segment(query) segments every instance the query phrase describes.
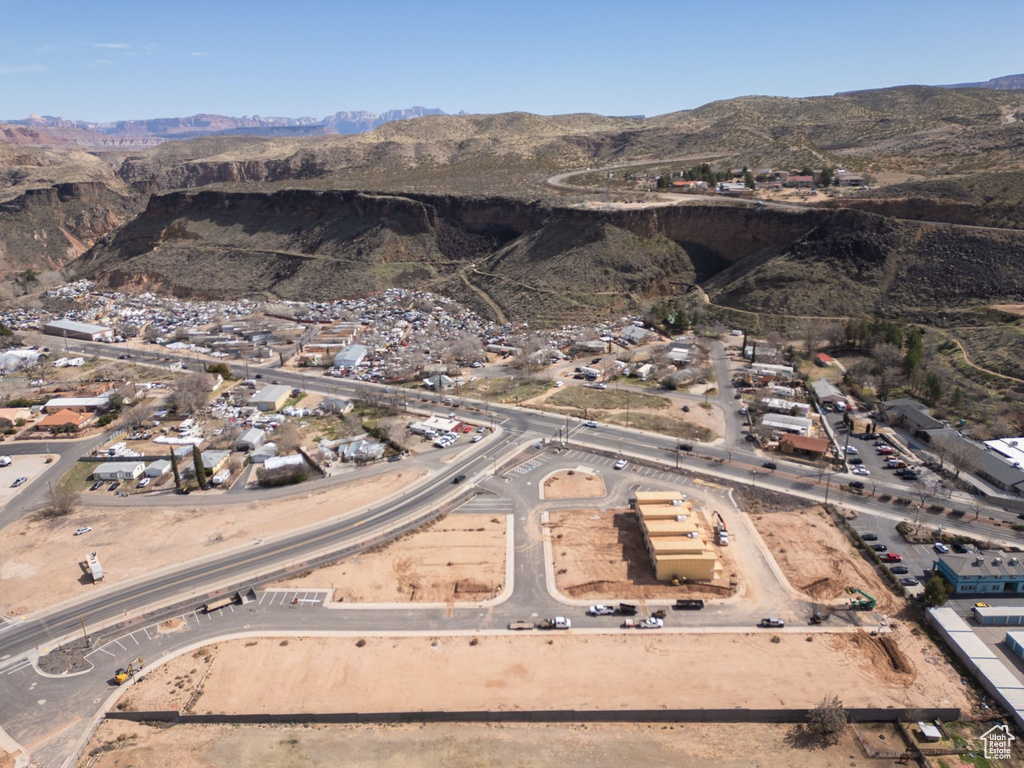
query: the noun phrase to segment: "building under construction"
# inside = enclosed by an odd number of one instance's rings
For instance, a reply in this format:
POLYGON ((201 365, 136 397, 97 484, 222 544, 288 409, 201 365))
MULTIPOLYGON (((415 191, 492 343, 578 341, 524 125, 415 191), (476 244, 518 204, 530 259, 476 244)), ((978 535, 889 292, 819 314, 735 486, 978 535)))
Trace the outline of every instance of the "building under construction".
POLYGON ((651 560, 656 579, 663 581, 713 581, 720 578, 723 568, 714 550, 707 542, 707 526, 686 498, 678 492, 637 492, 634 497, 633 504, 638 516, 646 548, 651 560))

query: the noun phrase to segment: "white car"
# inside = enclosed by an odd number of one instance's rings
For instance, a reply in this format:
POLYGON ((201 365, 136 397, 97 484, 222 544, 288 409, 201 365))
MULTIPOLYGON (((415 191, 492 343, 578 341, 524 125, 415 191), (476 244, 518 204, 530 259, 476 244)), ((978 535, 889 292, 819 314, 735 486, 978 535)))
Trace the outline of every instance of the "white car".
POLYGON ((870 471, 865 467, 859 465, 852 468, 853 474, 865 476, 870 475, 870 471))
POLYGON ((664 624, 663 620, 655 616, 651 616, 635 625, 640 629, 658 629, 663 628, 664 624))
POLYGON ((2 455, 4 456, 0 456, 0 467, 5 467, 11 465, 12 461, 11 457, 7 455, 2 455))
POLYGON ((592 428, 594 428, 598 427, 598 422, 590 420, 584 422, 584 426, 592 428))
POLYGON ((614 615, 615 611, 613 607, 602 605, 594 605, 588 609, 587 614, 593 616, 599 616, 614 615))
POLYGON ((480 361, 476 361, 472 363, 471 362, 470 367, 476 369, 483 367, 483 363, 479 362, 480 361))
POLYGON ((470 442, 472 443, 476 443, 482 440, 484 435, 478 434, 472 438, 470 442))
POLYGON ((845 446, 845 452, 851 455, 855 455, 859 453, 859 451, 856 446, 845 446))
POLYGON ((599 383, 595 385, 595 388, 601 390, 605 390, 607 389, 607 385, 603 383, 599 383))
POLYGON ((620 470, 625 468, 628 463, 626 459, 621 459, 615 463, 613 468, 616 470, 620 470))
POLYGON ((562 388, 560 387, 564 386, 564 382, 563 382, 559 380, 554 382, 554 386, 557 388, 562 388))
POLYGON ((73 535, 75 536, 79 536, 92 531, 92 527, 84 526, 86 527, 81 527, 76 530, 73 535))
POLYGON ((940 554, 947 554, 951 551, 948 546, 941 542, 937 542, 932 546, 936 552, 940 554))
POLYGON ((151 480, 152 479, 148 477, 143 477, 139 482, 136 487, 140 489, 148 486, 151 480))

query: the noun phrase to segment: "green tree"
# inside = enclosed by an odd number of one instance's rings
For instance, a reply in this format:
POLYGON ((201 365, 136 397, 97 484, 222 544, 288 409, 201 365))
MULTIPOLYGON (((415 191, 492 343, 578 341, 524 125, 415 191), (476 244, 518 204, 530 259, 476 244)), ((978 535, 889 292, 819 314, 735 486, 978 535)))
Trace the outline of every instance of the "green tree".
POLYGON ((926 607, 938 607, 944 604, 952 594, 954 590, 953 586, 939 575, 934 575, 926 582, 924 590, 922 594, 922 601, 926 607))
POLYGON ((814 177, 814 170, 809 167, 805 166, 801 171, 799 175, 804 176, 809 176, 814 177))
POLYGON ((822 170, 820 183, 822 187, 826 187, 830 186, 833 182, 833 171, 829 166, 825 166, 822 170))
POLYGON ((657 189, 664 189, 669 187, 670 183, 669 175, 667 174, 659 176, 657 183, 657 189))
POLYGON ((964 404, 964 394, 962 389, 960 386, 956 386, 951 395, 950 404, 952 409, 959 410, 963 408, 964 404))
POLYGON ((924 381, 925 395, 927 400, 934 404, 938 403, 942 396, 943 390, 943 385, 941 377, 933 371, 928 371, 925 376, 924 381))
POLYGON ((199 489, 204 489, 206 485, 206 473, 201 454, 198 445, 193 445, 193 463, 199 489))
POLYGON ((181 478, 176 456, 172 449, 170 456, 171 468, 173 475, 176 489, 181 490, 181 478))
POLYGON ((754 176, 752 172, 747 169, 744 173, 744 183, 748 188, 752 189, 756 189, 756 182, 754 176))

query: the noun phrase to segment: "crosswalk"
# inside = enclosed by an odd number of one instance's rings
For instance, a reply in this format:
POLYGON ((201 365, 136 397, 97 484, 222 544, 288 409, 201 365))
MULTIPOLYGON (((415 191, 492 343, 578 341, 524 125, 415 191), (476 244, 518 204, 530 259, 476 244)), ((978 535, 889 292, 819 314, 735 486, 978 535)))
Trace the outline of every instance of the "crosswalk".
POLYGON ((453 511, 458 514, 482 514, 505 515, 513 512, 514 505, 510 499, 489 494, 482 494, 476 496, 453 511))
POLYGON ((512 474, 524 476, 544 465, 551 457, 543 455, 534 458, 509 470, 508 474, 512 474))

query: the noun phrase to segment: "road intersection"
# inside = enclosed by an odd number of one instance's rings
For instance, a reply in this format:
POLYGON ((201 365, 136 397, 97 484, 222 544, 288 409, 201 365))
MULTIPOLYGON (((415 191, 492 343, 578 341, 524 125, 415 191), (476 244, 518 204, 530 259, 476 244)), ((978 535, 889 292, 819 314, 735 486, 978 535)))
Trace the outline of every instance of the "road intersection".
MULTIPOLYGON (((618 497, 636 489, 687 488, 694 492, 694 475, 767 488, 820 502, 830 490, 817 468, 781 461, 779 471, 765 471, 760 454, 745 445, 735 405, 724 385, 731 379, 725 349, 716 341, 714 361, 719 387, 712 399, 727 413, 725 438, 683 454, 674 438, 605 425, 587 429, 580 420, 525 408, 464 401, 459 408, 462 419, 498 426, 495 435, 453 463, 434 462, 427 480, 391 502, 379 503, 319 526, 219 556, 216 560, 185 564, 92 598, 44 611, 21 622, 0 624, 0 726, 30 751, 39 765, 60 765, 88 733, 109 692, 109 672, 139 655, 152 662, 215 638, 241 633, 272 634, 429 632, 500 632, 510 621, 556 613, 582 615, 583 606, 557 595, 548 573, 550 561, 540 540, 528 533, 539 525, 532 515, 536 477, 559 466, 607 466, 623 456, 631 461, 628 471, 615 474, 618 497), (282 564, 306 563, 328 556, 337 557, 375 545, 440 513, 459 499, 455 509, 488 509, 510 515, 514 554, 512 582, 496 603, 451 609, 394 607, 381 610, 325 610, 316 595, 286 599, 261 590, 254 602, 207 615, 196 610, 211 593, 258 586, 279 575, 282 564), (89 658, 96 668, 83 674, 50 678, 35 671, 36 654, 79 632, 84 623, 95 645, 89 658), (172 633, 159 631, 161 622, 178 616, 184 629, 172 633), (551 450, 562 436, 568 450, 556 454, 551 450), (470 481, 456 487, 451 482, 460 473, 470 481)), ((751 604, 723 602, 700 613, 700 629, 750 627, 765 610, 799 618, 807 601, 792 592, 770 558, 754 549, 744 553, 758 571, 758 583, 777 584, 751 604)), ((46 445, 21 443, 10 453, 59 452, 61 457, 40 479, 55 480, 90 446, 80 441, 46 445)), ((274 376, 284 384, 356 397, 373 386, 344 380, 317 381, 300 374, 275 369, 274 376)), ((876 499, 843 494, 842 503, 860 512, 899 521, 908 513, 876 499)), ((9 505, 0 520, 0 527, 39 504, 42 482, 36 481, 9 505)), ((992 536, 993 529, 982 521, 961 520, 952 529, 976 536, 992 536)), ((446 413, 451 407, 422 395, 409 406, 426 413, 446 413)), ((685 631, 694 619, 673 616, 668 630, 685 631)), ((617 619, 583 625, 614 632, 617 619)), ((1024 537, 1005 529, 998 537, 1019 543, 1024 537)), ((986 513, 1002 521, 1014 516, 995 508, 986 513)), ((324 478, 310 484, 343 483, 344 478, 324 478)), ((89 354, 113 354, 100 344, 89 354)), ((286 497, 288 488, 272 491, 286 497)))

